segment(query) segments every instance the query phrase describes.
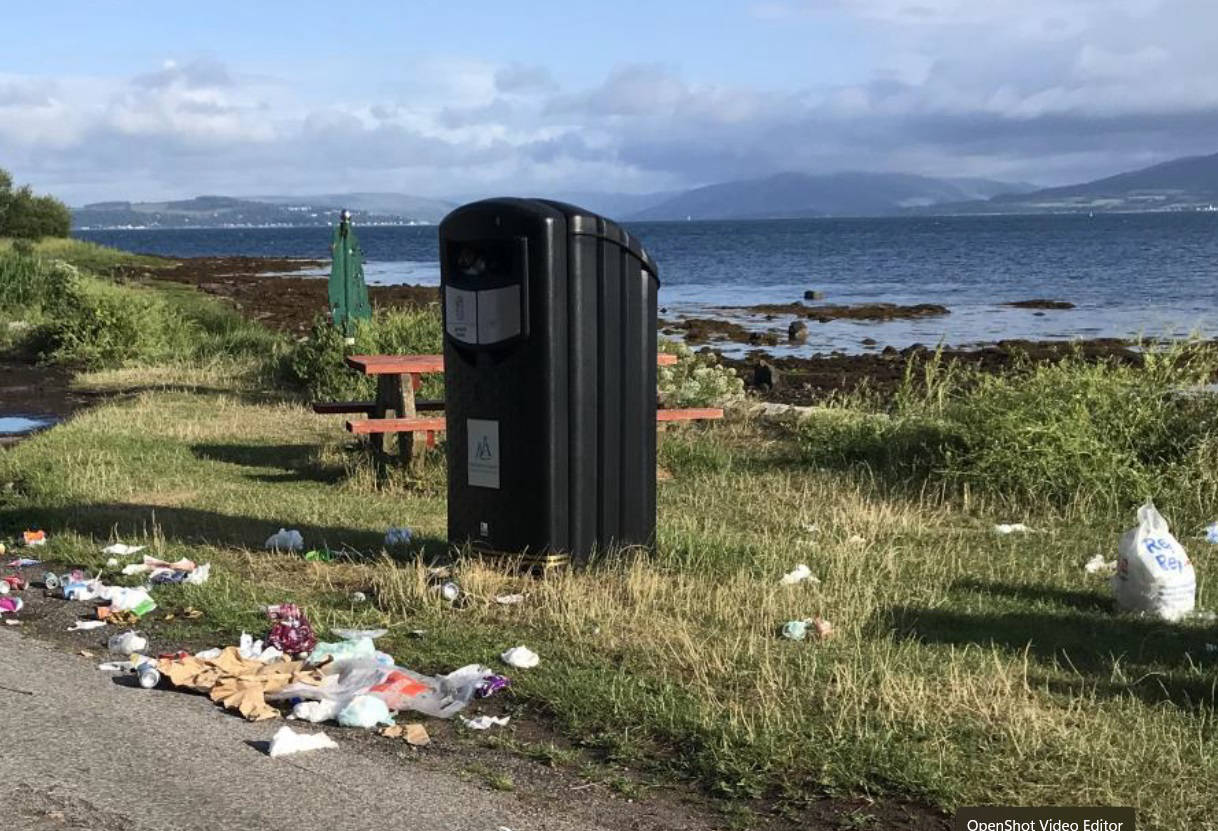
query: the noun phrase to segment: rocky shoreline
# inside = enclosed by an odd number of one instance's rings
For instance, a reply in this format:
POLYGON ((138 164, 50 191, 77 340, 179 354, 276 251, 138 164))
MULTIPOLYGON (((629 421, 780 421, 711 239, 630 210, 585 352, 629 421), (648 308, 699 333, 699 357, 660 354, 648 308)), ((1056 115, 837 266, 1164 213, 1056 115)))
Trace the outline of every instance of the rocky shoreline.
MULTIPOLYGON (((712 354, 743 377, 747 388, 763 401, 808 406, 864 387, 882 394, 896 390, 910 368, 921 366, 935 354, 935 349, 919 344, 902 349, 881 346, 869 337, 862 342, 871 349, 863 354, 774 355, 764 347, 802 342, 795 330, 807 321, 842 319, 877 321, 945 315, 951 310, 934 304, 899 305, 883 303, 844 306, 796 303, 721 309, 726 315, 743 311, 787 324, 786 316, 795 316, 786 330, 755 331, 727 318, 703 317, 660 320, 659 330, 712 354), (743 355, 723 355, 714 344, 726 341, 754 346, 743 355)), ((269 258, 205 257, 167 260, 163 267, 126 268, 119 277, 136 282, 167 281, 191 285, 228 303, 247 316, 273 328, 301 337, 327 306, 327 283, 323 278, 295 276, 300 271, 324 269, 325 261, 269 258)), ((1007 372, 1019 361, 1053 362, 1075 353, 1088 360, 1138 364, 1143 359, 1130 341, 1109 338, 1069 341, 1006 340, 972 347, 944 347, 940 357, 988 373, 1007 372)), ((3 366, 12 383, 5 386, 6 409, 27 412, 47 412, 64 417, 93 398, 70 391, 68 371, 34 365, 11 355, 3 366)), ((437 287, 404 286, 369 286, 374 306, 422 307, 440 301, 437 287)), ((1064 309, 1071 305, 1063 300, 1028 300, 1010 305, 1039 309, 1064 309)))

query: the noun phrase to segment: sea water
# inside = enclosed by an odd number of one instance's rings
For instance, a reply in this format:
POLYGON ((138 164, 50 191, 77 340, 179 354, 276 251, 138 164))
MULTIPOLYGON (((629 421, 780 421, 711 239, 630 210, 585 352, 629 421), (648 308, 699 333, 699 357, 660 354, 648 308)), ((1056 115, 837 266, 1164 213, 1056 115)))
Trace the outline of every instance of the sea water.
MULTIPOLYGON (((915 343, 963 346, 1011 338, 1043 340, 1107 337, 1184 337, 1192 333, 1218 337, 1218 213, 1088 215, 998 216, 625 223, 659 264, 661 317, 729 316, 754 329, 786 330, 787 315, 771 320, 727 308, 800 301, 806 289, 824 293, 824 303, 933 303, 949 307, 950 315, 912 320, 811 322, 808 344, 771 350, 806 354, 836 350, 853 353, 892 344, 899 348, 915 343), (1031 298, 1074 302, 1075 309, 1039 311, 1002 305, 1031 298)), ((232 255, 329 259, 328 228, 231 229, 77 231, 79 237, 130 250, 172 256, 232 255)), ((367 259, 366 274, 370 284, 438 284, 437 228, 424 226, 357 228, 367 259)), ((325 268, 306 273, 324 277, 325 268)))

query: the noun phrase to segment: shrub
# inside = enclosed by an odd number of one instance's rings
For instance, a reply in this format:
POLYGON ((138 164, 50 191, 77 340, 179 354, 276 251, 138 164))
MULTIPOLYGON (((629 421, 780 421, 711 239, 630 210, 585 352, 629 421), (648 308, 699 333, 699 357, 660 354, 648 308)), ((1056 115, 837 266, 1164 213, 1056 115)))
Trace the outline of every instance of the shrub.
MULTIPOLYGON (((347 354, 432 354, 442 352, 442 333, 440 317, 436 308, 376 309, 372 320, 357 322, 354 345, 345 345, 342 333, 325 318, 316 319, 307 338, 296 344, 283 361, 286 379, 303 390, 312 398, 321 400, 372 399, 375 393, 375 380, 348 369, 343 362, 347 354)), ((425 377, 420 395, 427 397, 443 397, 443 376, 432 374, 425 377)))
POLYGON ((720 365, 716 356, 707 354, 696 354, 684 343, 662 339, 659 343, 660 351, 677 355, 679 361, 673 366, 660 367, 657 374, 660 405, 668 408, 723 406, 744 398, 744 384, 734 370, 720 365))
POLYGON ((829 408, 798 428, 804 458, 811 463, 829 466, 861 466, 890 481, 931 480, 957 490, 968 488, 1017 504, 1063 506, 1087 504, 1104 510, 1125 511, 1148 497, 1164 502, 1184 498, 1195 504, 1218 495, 1215 459, 1218 454, 1218 397, 1189 390, 1213 378, 1218 356, 1193 344, 1158 353, 1146 352, 1141 366, 1090 363, 1076 355, 1055 364, 1022 364, 1004 375, 984 375, 950 366, 931 366, 917 383, 908 382, 886 407, 861 408, 858 400, 840 408, 829 408))
POLYGON ((58 277, 48 307, 52 316, 46 332, 48 344, 43 357, 59 362, 77 364, 92 369, 116 367, 132 361, 153 362, 189 354, 198 335, 198 327, 153 292, 110 284, 82 274, 71 266, 60 263, 55 266, 58 277))

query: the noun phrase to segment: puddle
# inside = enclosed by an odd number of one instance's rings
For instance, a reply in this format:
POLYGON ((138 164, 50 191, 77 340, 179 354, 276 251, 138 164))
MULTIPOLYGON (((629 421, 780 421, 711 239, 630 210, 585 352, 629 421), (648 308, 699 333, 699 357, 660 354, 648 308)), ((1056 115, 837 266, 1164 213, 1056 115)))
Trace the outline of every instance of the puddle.
POLYGON ((0 416, 0 436, 16 436, 25 435, 54 425, 58 420, 55 416, 35 415, 10 415, 8 416, 0 416))

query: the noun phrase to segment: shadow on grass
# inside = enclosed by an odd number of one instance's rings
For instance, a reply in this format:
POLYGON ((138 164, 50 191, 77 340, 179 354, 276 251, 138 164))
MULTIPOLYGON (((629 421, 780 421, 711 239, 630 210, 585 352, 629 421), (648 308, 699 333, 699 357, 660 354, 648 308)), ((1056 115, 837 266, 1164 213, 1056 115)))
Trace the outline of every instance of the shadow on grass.
POLYGON ((223 462, 247 467, 263 469, 274 472, 246 474, 249 479, 271 483, 299 481, 311 481, 330 484, 342 481, 346 472, 341 466, 323 465, 317 461, 317 446, 313 444, 282 444, 272 445, 250 444, 198 444, 191 447, 192 453, 200 459, 223 462))
POLYGON ((1065 589, 1052 586, 1012 583, 1000 581, 987 581, 970 578, 956 581, 952 585, 953 595, 961 590, 982 595, 998 596, 1040 605, 1047 605, 1071 608, 1083 612, 1113 612, 1114 602, 1110 595, 1106 595, 1099 591, 1085 591, 1065 589))
POLYGON ((1218 702, 1213 659, 1207 658, 1206 643, 1215 639, 1205 628, 1191 627, 1154 619, 1120 616, 1094 606, 1055 612, 1047 610, 1025 611, 977 612, 897 606, 873 619, 875 633, 924 643, 1006 649, 1013 655, 1027 654, 1032 660, 1028 682, 1063 694, 1114 697, 1132 695, 1152 704, 1168 701, 1187 709, 1213 708, 1218 702))
MULTIPOLYGON (((124 538, 137 538, 156 529, 167 541, 185 544, 200 544, 261 550, 266 539, 280 530, 281 524, 270 520, 224 514, 199 509, 122 503, 102 503, 52 508, 28 507, 0 509, 0 531, 15 533, 35 523, 53 536, 66 531, 106 538, 115 533, 124 538)), ((334 526, 293 523, 291 527, 302 534, 307 549, 327 547, 332 551, 349 553, 354 559, 379 557, 384 547, 383 531, 334 526)), ((413 562, 420 552, 427 563, 443 563, 452 559, 451 548, 446 539, 416 534, 408 551, 389 550, 390 557, 400 562, 413 562)))

